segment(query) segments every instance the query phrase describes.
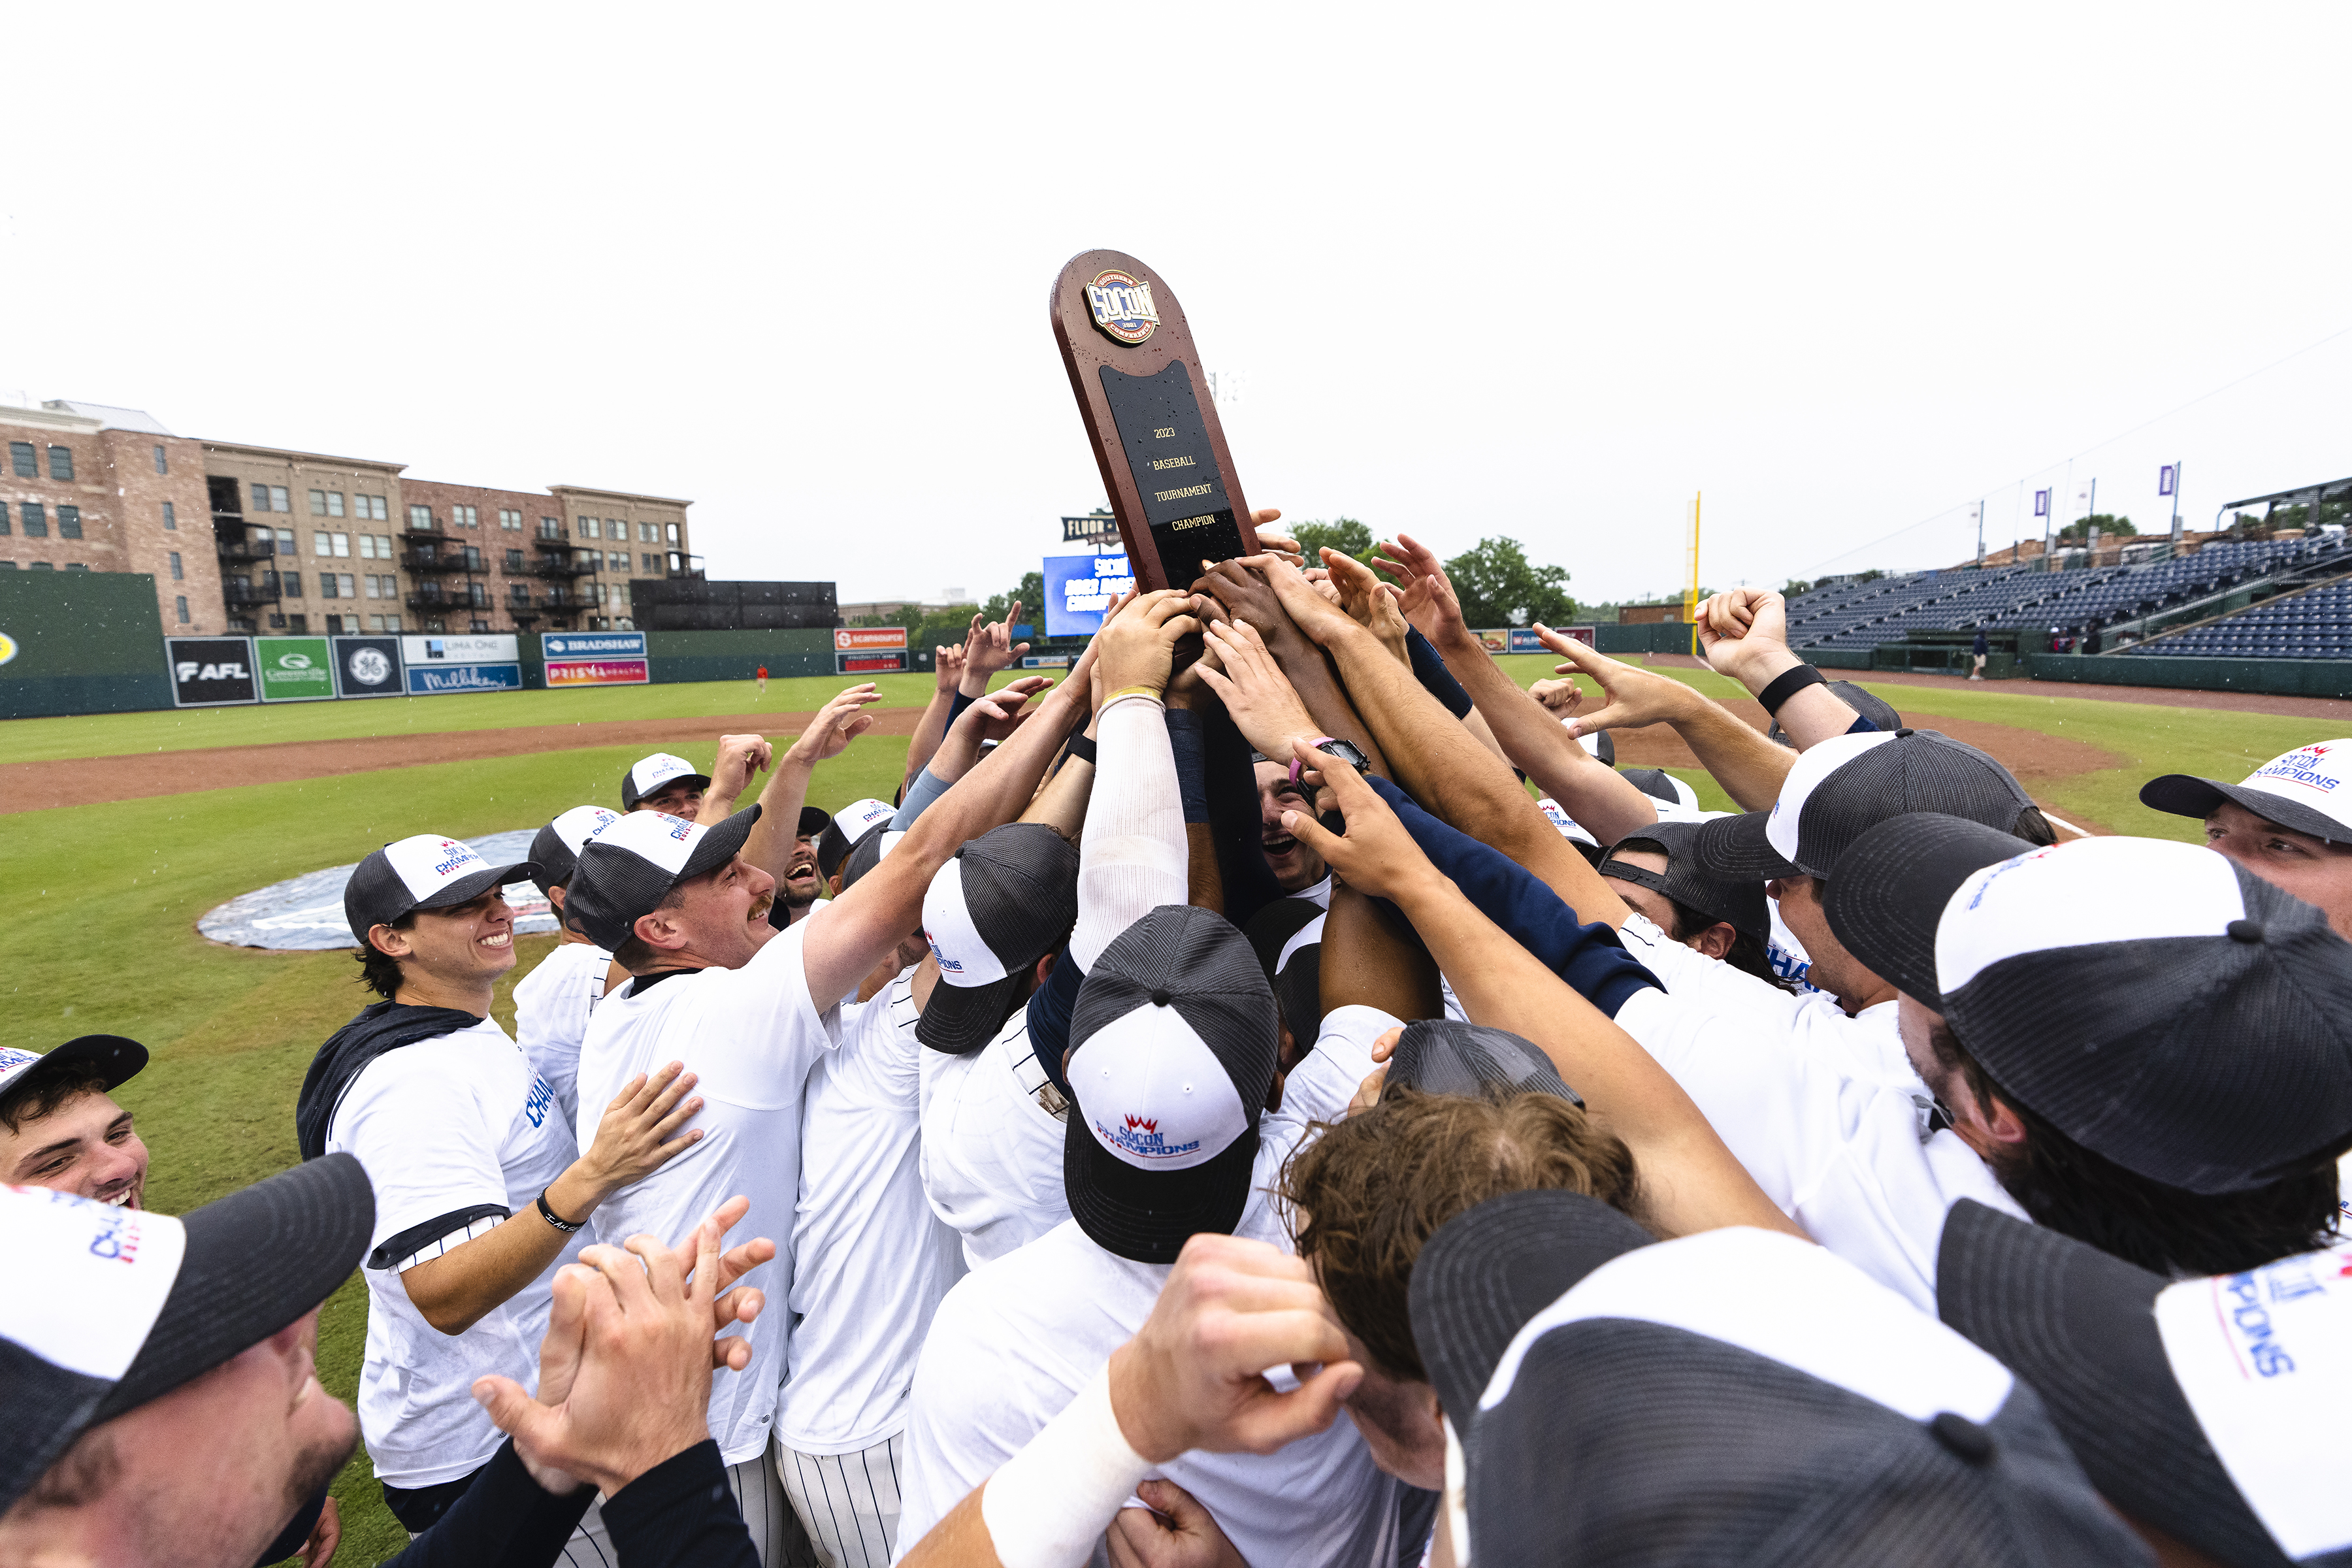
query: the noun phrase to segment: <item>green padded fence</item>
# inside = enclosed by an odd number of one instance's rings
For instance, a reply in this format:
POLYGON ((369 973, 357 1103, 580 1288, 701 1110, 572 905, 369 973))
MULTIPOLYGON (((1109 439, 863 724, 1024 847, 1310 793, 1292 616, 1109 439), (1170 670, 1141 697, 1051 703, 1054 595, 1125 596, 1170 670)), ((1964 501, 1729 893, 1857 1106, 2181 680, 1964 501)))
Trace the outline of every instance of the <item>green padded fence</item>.
POLYGON ((0 633, 13 651, 0 666, 0 719, 169 709, 173 703, 158 629, 155 577, 146 574, 0 572, 0 633))
POLYGON ((2330 698, 2352 698, 2352 661, 2154 656, 2037 654, 2024 659, 2032 679, 2042 680, 2330 698))

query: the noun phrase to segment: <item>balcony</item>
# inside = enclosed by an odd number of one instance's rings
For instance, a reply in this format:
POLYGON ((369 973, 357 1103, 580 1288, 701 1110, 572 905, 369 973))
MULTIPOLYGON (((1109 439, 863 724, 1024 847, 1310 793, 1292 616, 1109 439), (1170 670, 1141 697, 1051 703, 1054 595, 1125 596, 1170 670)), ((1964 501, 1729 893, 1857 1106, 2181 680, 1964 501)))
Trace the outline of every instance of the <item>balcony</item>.
POLYGON ((224 604, 231 607, 273 605, 281 601, 281 593, 272 575, 272 580, 266 580, 264 585, 258 587, 247 581, 236 578, 225 579, 223 584, 224 604))
POLYGON ((428 549, 404 551, 401 559, 402 567, 412 574, 435 574, 459 573, 480 573, 485 569, 478 552, 463 552, 439 553, 428 549))
POLYGON ((420 524, 413 521, 404 521, 400 531, 403 534, 414 539, 436 538, 445 537, 436 519, 420 524))
POLYGON ((215 536, 216 557, 225 562, 250 562, 274 559, 275 542, 270 540, 236 541, 215 536))
POLYGON ((598 572, 601 563, 599 554, 593 552, 581 552, 563 556, 555 556, 535 562, 524 569, 530 575, 545 579, 567 580, 598 572))
POLYGON ((485 584, 453 584, 445 586, 435 583, 414 587, 405 596, 406 605, 421 611, 488 609, 493 605, 485 584))

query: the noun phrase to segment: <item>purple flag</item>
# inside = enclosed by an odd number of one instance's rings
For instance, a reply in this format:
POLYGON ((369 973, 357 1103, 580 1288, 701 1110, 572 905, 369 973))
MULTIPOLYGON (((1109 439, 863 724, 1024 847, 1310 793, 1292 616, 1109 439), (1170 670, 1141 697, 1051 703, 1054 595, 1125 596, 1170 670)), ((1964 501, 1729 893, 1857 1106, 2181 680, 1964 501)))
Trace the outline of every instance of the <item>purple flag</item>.
POLYGON ((2046 488, 2034 492, 2033 516, 2046 517, 2050 514, 2052 491, 2046 488))
POLYGON ((2177 477, 2177 467, 2171 464, 2160 467, 2158 496, 2171 496, 2175 490, 2177 477))

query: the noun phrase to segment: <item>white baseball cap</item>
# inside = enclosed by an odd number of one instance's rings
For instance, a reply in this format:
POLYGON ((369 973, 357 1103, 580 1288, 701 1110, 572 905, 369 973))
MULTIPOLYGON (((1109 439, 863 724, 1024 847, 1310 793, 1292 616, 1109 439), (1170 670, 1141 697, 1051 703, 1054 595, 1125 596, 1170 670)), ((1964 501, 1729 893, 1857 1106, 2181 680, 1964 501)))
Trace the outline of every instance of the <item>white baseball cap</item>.
POLYGON ((467 844, 444 836, 428 834, 407 837, 370 853, 353 870, 344 891, 347 923, 362 947, 367 946, 367 933, 375 924, 392 924, 415 911, 448 908, 465 904, 493 889, 519 881, 536 880, 541 869, 530 860, 494 867, 467 844))
POLYGON ((531 843, 531 859, 541 868, 538 879, 542 889, 567 885, 575 868, 578 853, 590 838, 621 818, 621 815, 604 807, 591 805, 573 807, 562 814, 540 829, 531 843))
POLYGON ((137 1041, 113 1035, 88 1035, 72 1039, 47 1054, 10 1047, 0 1047, 0 1094, 5 1094, 37 1068, 83 1060, 91 1061, 104 1077, 104 1088, 110 1090, 138 1073, 149 1061, 149 1051, 137 1041))
POLYGON ((615 951, 633 935, 635 920, 656 910, 677 884, 726 867, 741 847, 762 809, 755 803, 716 825, 705 826, 664 813, 646 811, 627 814, 584 843, 566 896, 565 921, 608 951, 615 951))
POLYGON ((2201 819, 2209 816, 2225 799, 2270 822, 2335 843, 2352 843, 2352 737, 2315 742, 2285 752, 2267 762, 2236 785, 2188 774, 2162 775, 2148 782, 2140 791, 2141 803, 2158 810, 2201 819))
POLYGON ((641 800, 681 782, 707 789, 711 780, 700 773, 687 760, 670 753, 656 753, 637 761, 625 774, 622 788, 623 810, 635 812, 641 800))

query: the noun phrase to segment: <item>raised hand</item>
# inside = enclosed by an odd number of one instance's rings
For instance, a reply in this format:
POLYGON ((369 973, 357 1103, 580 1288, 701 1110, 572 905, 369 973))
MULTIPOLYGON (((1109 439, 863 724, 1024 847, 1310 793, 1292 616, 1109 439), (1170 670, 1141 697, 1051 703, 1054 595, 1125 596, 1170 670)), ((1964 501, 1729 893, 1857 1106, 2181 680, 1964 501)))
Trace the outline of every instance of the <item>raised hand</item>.
POLYGON ((1380 582, 1370 567, 1351 557, 1327 548, 1319 552, 1341 606, 1356 620, 1375 635, 1401 662, 1410 665, 1407 639, 1408 623, 1401 609, 1399 590, 1380 582))
MULTIPOLYGON (((1788 651, 1785 599, 1780 594, 1759 588, 1743 587, 1711 595, 1698 605, 1694 617, 1700 644, 1709 666, 1747 684, 1761 661, 1783 667, 1794 661, 1788 651)), ((1780 671, 1772 667, 1761 679, 1767 681, 1780 671)))
POLYGON ((1010 605, 1005 621, 983 624, 976 613, 965 644, 965 665, 961 688, 966 695, 977 696, 985 690, 987 679, 999 671, 1013 665, 1031 648, 1027 642, 1013 643, 1010 627, 1018 621, 1022 605, 1016 600, 1010 605))
POLYGON ((1182 637, 1199 632, 1199 600, 1191 593, 1169 589, 1139 595, 1130 605, 1098 634, 1094 645, 1099 660, 1101 687, 1107 699, 1131 688, 1143 688, 1156 694, 1164 692, 1171 675, 1175 645, 1182 637))
POLYGON ((730 804, 747 786, 751 777, 772 765, 773 746, 759 734, 725 734, 719 738, 706 799, 730 804))
POLYGON ((838 756, 852 740, 870 730, 874 718, 858 710, 881 700, 875 683, 869 682, 852 686, 827 701, 793 744, 789 754, 801 763, 811 764, 838 756))
POLYGON ((1218 661, 1218 668, 1207 668, 1207 658, 1194 667, 1200 678, 1222 700, 1236 726, 1255 749, 1268 757, 1288 757, 1293 738, 1312 739, 1320 733, 1296 690, 1256 631, 1247 622, 1212 621, 1202 634, 1207 649, 1218 661))
POLYGON ((1395 542, 1381 542, 1373 564, 1399 579, 1400 609, 1407 620, 1434 645, 1446 646, 1468 636, 1457 596, 1435 553, 1412 537, 1402 532, 1395 542))
MULTIPOLYGON (((1323 597, 1298 569, 1272 555, 1248 558, 1235 563, 1261 577, 1272 593, 1284 614, 1305 637, 1318 645, 1328 646, 1334 637, 1356 627, 1356 623, 1335 600, 1323 597)), ((1267 644, 1282 656, 1289 652, 1270 637, 1267 644)))
POLYGON ((935 664, 936 689, 942 694, 953 694, 960 684, 965 663, 965 647, 962 643, 951 647, 935 645, 935 664))
POLYGON ((1593 679, 1609 700, 1596 712, 1573 712, 1566 727, 1578 737, 1609 729, 1634 728, 1663 721, 1670 722, 1690 711, 1694 704, 1706 700, 1689 686, 1665 676, 1609 658, 1538 623, 1533 628, 1541 641, 1566 660, 1558 668, 1563 673, 1572 671, 1593 679))
POLYGON ((1370 896, 1392 897, 1415 879, 1440 875, 1390 807, 1350 766, 1299 741, 1293 742, 1292 753, 1304 766, 1307 778, 1330 791, 1345 822, 1345 835, 1330 833, 1307 810, 1285 810, 1282 824, 1301 844, 1319 854, 1346 885, 1370 896))
POLYGON ((1002 689, 976 700, 958 722, 974 724, 981 740, 1001 742, 1009 738, 1017 727, 1038 710, 1024 707, 1034 698, 1051 689, 1055 683, 1052 677, 1030 676, 1013 680, 1002 689))
POLYGON ((1265 1454, 1328 1427, 1362 1377, 1362 1366, 1348 1359, 1347 1341, 1307 1263, 1265 1243, 1202 1232, 1187 1240, 1144 1326, 1109 1358, 1110 1397, 1123 1436, 1139 1456, 1160 1465, 1190 1449, 1265 1454), (1307 1376, 1290 1393, 1277 1393, 1262 1372, 1286 1363, 1307 1376))
POLYGON ((1283 608, 1281 601, 1263 574, 1250 570, 1250 562, 1281 559, 1271 554, 1202 563, 1203 574, 1192 586, 1193 594, 1211 596, 1225 619, 1250 624, 1279 656, 1306 649, 1307 639, 1283 608))
MULTIPOLYGON (((1542 679, 1530 685, 1528 694, 1549 711, 1563 719, 1572 715, 1581 704, 1584 695, 1581 688, 1573 679, 1542 679)), ((1556 667, 1556 674, 1566 675, 1574 673, 1575 666, 1563 664, 1556 667)))

